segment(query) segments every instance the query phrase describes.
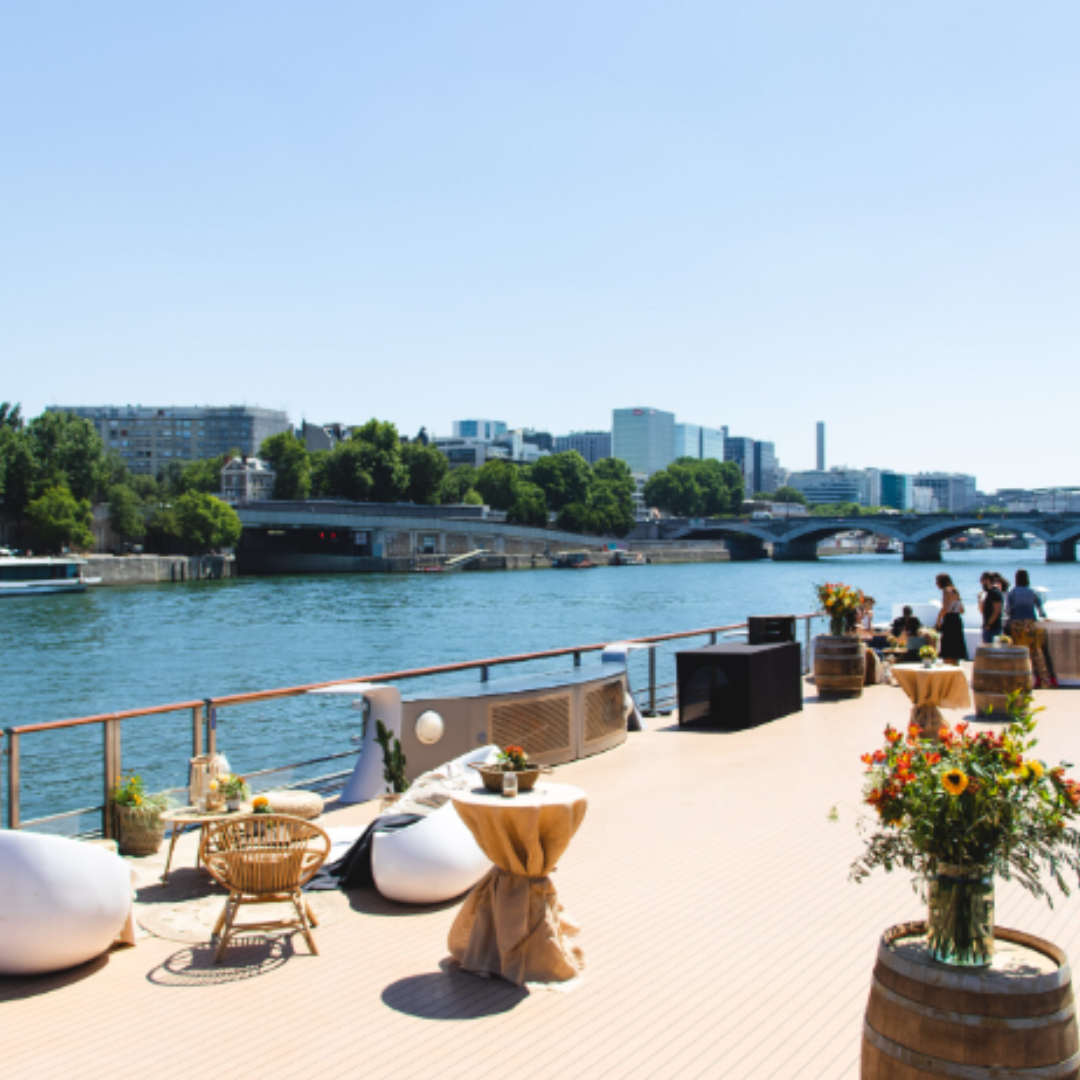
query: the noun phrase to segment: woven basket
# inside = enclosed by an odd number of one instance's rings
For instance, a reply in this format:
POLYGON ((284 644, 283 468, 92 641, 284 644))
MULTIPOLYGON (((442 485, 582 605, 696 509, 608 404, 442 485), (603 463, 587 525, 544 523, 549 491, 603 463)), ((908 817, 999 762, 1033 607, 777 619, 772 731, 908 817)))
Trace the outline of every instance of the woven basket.
POLYGON ((159 812, 149 814, 145 811, 134 807, 117 806, 115 810, 119 827, 119 845, 120 855, 145 856, 156 854, 163 844, 165 832, 165 824, 162 820, 159 812))
MULTIPOLYGON (((491 792, 501 794, 503 781, 504 770, 496 766, 484 765, 471 763, 471 767, 479 773, 487 790, 491 792)), ((516 772, 519 792, 529 791, 533 788, 541 774, 553 772, 549 766, 533 766, 525 770, 516 772)))

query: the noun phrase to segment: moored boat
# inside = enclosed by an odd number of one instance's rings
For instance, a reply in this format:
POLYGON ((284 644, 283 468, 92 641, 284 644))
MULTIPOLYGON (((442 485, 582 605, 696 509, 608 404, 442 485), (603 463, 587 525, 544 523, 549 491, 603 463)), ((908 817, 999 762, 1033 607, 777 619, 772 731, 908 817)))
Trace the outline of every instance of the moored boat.
POLYGON ((100 579, 87 578, 83 572, 87 560, 72 556, 50 557, 22 557, 0 556, 0 597, 20 596, 83 591, 91 584, 96 584, 100 579))
POLYGON ((553 568, 578 569, 593 568, 596 564, 591 560, 590 553, 586 551, 564 551, 554 555, 552 561, 553 568))

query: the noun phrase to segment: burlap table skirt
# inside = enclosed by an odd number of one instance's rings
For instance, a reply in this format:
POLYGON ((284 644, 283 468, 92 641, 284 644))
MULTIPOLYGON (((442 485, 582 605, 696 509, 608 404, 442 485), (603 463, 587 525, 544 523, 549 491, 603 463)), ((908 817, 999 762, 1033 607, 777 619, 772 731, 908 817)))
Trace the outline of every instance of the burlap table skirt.
POLYGON ((568 785, 550 784, 511 800, 477 791, 453 795, 454 805, 481 848, 495 866, 470 892, 451 929, 448 944, 452 956, 464 970, 483 975, 498 975, 516 984, 562 982, 575 978, 584 969, 584 954, 573 940, 580 929, 563 909, 550 876, 584 818, 588 802, 583 791, 568 785))
POLYGON ((972 702, 966 676, 958 667, 946 666, 927 669, 920 664, 893 665, 892 674, 898 684, 912 702, 910 722, 918 726, 925 735, 935 737, 945 721, 940 711, 941 707, 956 709, 969 708, 972 702))

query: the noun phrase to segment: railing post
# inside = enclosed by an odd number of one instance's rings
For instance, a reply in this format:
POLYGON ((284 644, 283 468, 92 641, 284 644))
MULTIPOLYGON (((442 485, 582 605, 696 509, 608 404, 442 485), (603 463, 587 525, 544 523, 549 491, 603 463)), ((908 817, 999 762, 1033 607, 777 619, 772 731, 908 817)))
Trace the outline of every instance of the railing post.
POLYGON ((19 735, 11 730, 6 731, 8 746, 7 750, 8 762, 8 788, 7 792, 8 814, 8 829, 17 830, 20 826, 20 758, 19 735))
POLYGON ((108 720, 103 723, 104 757, 104 796, 102 812, 102 835, 106 838, 112 838, 114 834, 113 824, 114 816, 112 811, 111 796, 114 789, 119 783, 121 778, 121 720, 108 720))
POLYGON ((192 757, 200 757, 203 753, 203 733, 204 709, 202 705, 194 707, 192 711, 192 757))
POLYGON ((216 740, 217 738, 217 711, 212 702, 211 697, 204 699, 204 708, 207 721, 207 729, 206 752, 213 757, 217 752, 216 740))
POLYGON ((581 668, 581 651, 574 651, 573 655, 574 663, 574 668, 581 668))
POLYGON ((718 636, 716 631, 712 631, 709 636, 711 645, 717 645, 718 636))
POLYGON ((487 682, 489 679, 489 669, 487 664, 479 666, 480 678, 480 682, 487 682))
POLYGON ((656 646, 654 643, 649 649, 649 716, 656 716, 656 646))
POLYGON ((811 626, 812 616, 808 616, 805 621, 805 647, 803 652, 802 665, 804 675, 809 673, 810 669, 810 654, 811 626))

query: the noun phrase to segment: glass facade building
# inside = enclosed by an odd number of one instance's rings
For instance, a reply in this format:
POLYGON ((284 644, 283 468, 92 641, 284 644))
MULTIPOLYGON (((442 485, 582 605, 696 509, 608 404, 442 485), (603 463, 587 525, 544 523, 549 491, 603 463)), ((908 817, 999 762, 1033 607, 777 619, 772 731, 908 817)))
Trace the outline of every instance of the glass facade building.
POLYGON ((555 452, 576 451, 591 465, 600 460, 612 457, 612 433, 605 431, 584 431, 555 437, 555 452))
POLYGON ((902 511, 912 509, 914 504, 912 479, 910 475, 883 470, 880 475, 880 501, 878 505, 902 511))
POLYGON ((625 408, 613 410, 612 455, 627 462, 632 472, 650 475, 667 467, 675 458, 675 414, 648 408, 625 408))
POLYGON ((453 422, 453 435, 458 438, 469 438, 489 442, 497 441, 505 437, 508 432, 508 427, 505 422, 483 419, 470 419, 453 422))
POLYGON ((244 406, 208 407, 166 406, 162 407, 122 406, 51 406, 47 411, 72 413, 92 422, 108 451, 117 451, 133 474, 155 475, 161 467, 174 461, 186 462, 238 451, 241 455, 256 456, 263 441, 271 436, 292 430, 287 414, 283 411, 244 406))
POLYGON ((727 437, 724 441, 724 460, 734 462, 739 465, 744 477, 745 492, 748 497, 761 489, 756 478, 754 450, 755 440, 744 437, 727 437))
POLYGON ((777 461, 774 443, 754 440, 753 450, 755 481, 755 491, 774 493, 778 487, 777 478, 777 461))

